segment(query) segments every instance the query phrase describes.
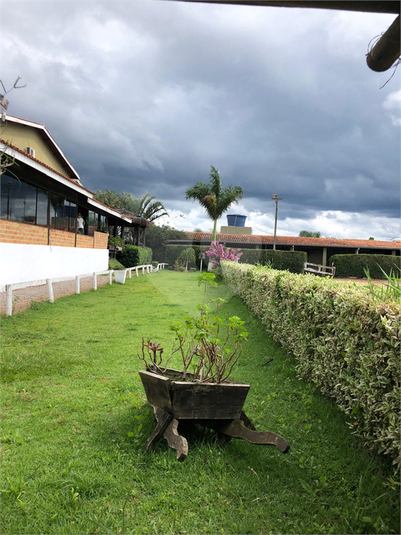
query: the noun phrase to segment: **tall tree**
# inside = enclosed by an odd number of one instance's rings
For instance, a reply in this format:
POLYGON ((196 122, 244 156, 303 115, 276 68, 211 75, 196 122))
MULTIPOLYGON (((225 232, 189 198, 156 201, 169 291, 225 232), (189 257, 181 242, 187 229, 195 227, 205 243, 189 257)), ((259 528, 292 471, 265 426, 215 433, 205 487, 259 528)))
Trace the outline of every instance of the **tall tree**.
POLYGON ((146 193, 138 199, 140 201, 138 215, 144 217, 150 221, 154 221, 159 218, 165 216, 169 215, 166 210, 163 204, 159 201, 154 199, 156 198, 147 193, 146 193))
POLYGON ((243 197, 243 191, 242 187, 230 185, 224 188, 222 186, 221 176, 215 167, 211 166, 210 177, 210 184, 198 182, 191 188, 186 191, 186 199, 190 199, 197 200, 206 210, 209 216, 214 221, 212 241, 216 241, 217 225, 217 221, 229 207, 243 197))
POLYGON ((299 237, 309 237, 320 238, 321 236, 320 232, 316 232, 304 230, 303 230, 299 232, 299 237))

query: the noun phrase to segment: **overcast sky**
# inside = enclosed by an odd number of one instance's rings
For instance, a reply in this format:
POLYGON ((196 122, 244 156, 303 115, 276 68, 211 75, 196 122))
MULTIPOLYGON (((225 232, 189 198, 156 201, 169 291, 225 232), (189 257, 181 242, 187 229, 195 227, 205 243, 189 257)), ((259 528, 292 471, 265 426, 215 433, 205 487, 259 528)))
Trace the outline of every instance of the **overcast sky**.
MULTIPOLYGON (((237 184, 243 187, 245 197, 226 213, 246 215, 254 234, 273 234, 275 203, 270 199, 273 192, 284 199, 279 203, 278 234, 297 236, 301 230, 320 231, 323 237, 391 239, 400 236, 400 189, 401 67, 383 89, 393 70, 377 74, 367 67, 365 57, 370 40, 384 32, 395 19, 394 15, 344 12, 325 10, 198 4, 163 0, 89 1, 0 1, 1 47, 0 78, 8 90, 19 75, 25 88, 9 92, 9 114, 44 123, 89 190, 108 189, 140 195, 147 192, 162 201, 171 215, 162 222, 183 230, 212 230, 212 224, 199 204, 185 200, 185 191, 197 181, 208 182, 211 164, 219 169, 224 185, 237 184)), ((224 215, 217 226, 228 224, 224 215)))

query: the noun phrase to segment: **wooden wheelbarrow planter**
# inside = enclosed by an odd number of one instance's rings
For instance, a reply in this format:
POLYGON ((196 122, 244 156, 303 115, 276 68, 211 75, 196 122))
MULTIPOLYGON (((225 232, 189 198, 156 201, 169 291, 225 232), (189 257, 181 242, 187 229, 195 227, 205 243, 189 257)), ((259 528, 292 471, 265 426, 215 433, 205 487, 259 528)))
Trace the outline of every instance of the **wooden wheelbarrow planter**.
POLYGON ((188 444, 186 439, 178 433, 178 425, 181 420, 191 420, 217 431, 220 442, 225 442, 233 438, 239 438, 254 444, 265 445, 274 445, 283 453, 287 453, 291 447, 285 439, 273 432, 258 432, 243 411, 243 406, 251 385, 231 382, 218 384, 181 381, 182 373, 175 370, 167 370, 165 377, 149 371, 139 371, 149 405, 153 407, 155 417, 157 421, 156 427, 145 444, 145 449, 150 449, 158 439, 165 437, 170 447, 177 451, 177 461, 184 461, 188 454, 188 444))

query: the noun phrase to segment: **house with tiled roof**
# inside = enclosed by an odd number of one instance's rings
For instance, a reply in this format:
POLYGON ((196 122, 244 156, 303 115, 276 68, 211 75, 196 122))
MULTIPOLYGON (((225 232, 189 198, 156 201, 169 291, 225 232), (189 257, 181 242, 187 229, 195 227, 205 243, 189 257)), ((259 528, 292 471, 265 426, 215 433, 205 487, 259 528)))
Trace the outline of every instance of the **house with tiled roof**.
POLYGON ((111 228, 114 234, 122 233, 125 227, 135 227, 139 236, 140 229, 150 226, 150 222, 143 218, 125 214, 94 199, 94 193, 84 187, 78 174, 44 125, 9 115, 3 112, 0 117, 1 204, 0 217, 0 288, 8 284, 59 277, 65 277, 107 270, 109 254, 108 247, 108 235, 111 228), (85 223, 82 233, 77 230, 77 217, 80 213, 85 223))
MULTIPOLYGON (((401 248, 401 241, 395 241, 363 240, 343 239, 299 237, 285 236, 276 236, 276 250, 303 251, 307 253, 307 261, 311 263, 320 264, 326 266, 331 265, 330 258, 336 254, 386 254, 400 256, 401 248)), ((273 249, 274 235, 254 235, 235 233, 217 233, 217 241, 228 247, 247 249, 273 249)), ((171 240, 170 243, 183 244, 210 245, 212 238, 212 233, 200 232, 187 232, 188 239, 184 240, 171 240)))

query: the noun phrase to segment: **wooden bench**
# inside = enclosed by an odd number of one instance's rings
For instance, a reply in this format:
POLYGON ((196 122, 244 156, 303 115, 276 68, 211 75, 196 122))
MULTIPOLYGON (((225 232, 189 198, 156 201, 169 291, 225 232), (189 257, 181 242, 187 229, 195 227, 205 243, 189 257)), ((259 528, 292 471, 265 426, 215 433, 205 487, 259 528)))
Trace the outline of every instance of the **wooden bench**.
POLYGON ((334 267, 336 266, 324 266, 320 264, 309 263, 307 262, 305 263, 304 264, 304 272, 306 272, 318 275, 329 276, 333 276, 334 278, 336 268, 334 267))

